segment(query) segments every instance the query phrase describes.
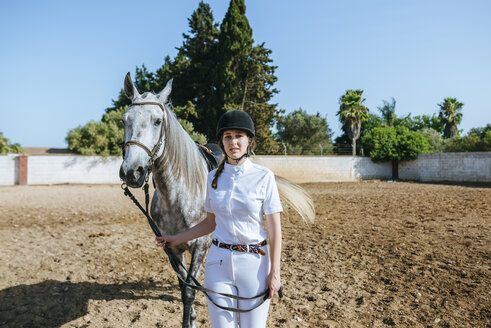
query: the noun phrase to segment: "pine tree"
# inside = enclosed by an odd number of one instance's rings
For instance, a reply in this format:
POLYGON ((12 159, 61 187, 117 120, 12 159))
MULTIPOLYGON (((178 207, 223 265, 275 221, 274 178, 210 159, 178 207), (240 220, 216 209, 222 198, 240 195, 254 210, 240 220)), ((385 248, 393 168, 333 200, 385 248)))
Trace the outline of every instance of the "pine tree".
POLYGON ((195 126, 196 130, 204 133, 210 137, 214 137, 216 126, 214 120, 217 116, 217 109, 214 103, 216 86, 217 66, 217 48, 219 32, 218 28, 218 24, 214 22, 213 14, 208 4, 200 2, 199 6, 193 13, 189 21, 190 35, 183 34, 184 41, 181 50, 187 61, 184 71, 180 72, 181 76, 179 87, 182 87, 183 93, 179 105, 182 105, 181 101, 190 102, 194 105, 196 113, 196 117, 191 120, 195 126))
POLYGON ((215 103, 220 114, 227 110, 236 109, 244 110, 250 114, 255 123, 256 130, 257 152, 262 153, 273 153, 278 151, 280 147, 271 134, 271 129, 280 112, 276 107, 277 105, 268 103, 277 90, 272 87, 277 80, 274 74, 276 66, 271 65, 272 61, 270 57, 272 51, 264 47, 264 43, 256 46, 253 45, 252 30, 245 15, 245 5, 243 0, 231 0, 228 10, 221 25, 218 46, 218 84, 215 103))

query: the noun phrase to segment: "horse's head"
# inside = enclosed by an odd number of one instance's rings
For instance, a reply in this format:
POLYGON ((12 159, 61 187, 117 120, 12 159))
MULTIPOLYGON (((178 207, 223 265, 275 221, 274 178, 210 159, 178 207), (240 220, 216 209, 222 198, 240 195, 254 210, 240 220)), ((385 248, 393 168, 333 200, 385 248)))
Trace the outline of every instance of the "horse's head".
POLYGON ((162 91, 157 94, 146 92, 141 96, 132 81, 129 73, 125 76, 124 87, 125 94, 132 100, 132 104, 125 113, 122 118, 125 128, 123 152, 123 162, 120 169, 120 177, 129 187, 141 187, 145 181, 145 178, 152 163, 155 159, 161 156, 165 145, 165 128, 168 114, 165 108, 165 104, 170 94, 172 86, 172 80, 170 80, 162 91))

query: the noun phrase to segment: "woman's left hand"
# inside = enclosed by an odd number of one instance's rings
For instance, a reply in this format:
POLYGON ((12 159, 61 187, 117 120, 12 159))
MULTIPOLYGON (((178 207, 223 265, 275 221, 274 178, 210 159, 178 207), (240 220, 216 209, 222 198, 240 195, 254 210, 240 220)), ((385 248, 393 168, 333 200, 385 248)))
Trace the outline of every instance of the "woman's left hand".
POLYGON ((277 293, 281 286, 281 283, 280 274, 275 272, 270 272, 267 279, 267 286, 270 291, 269 297, 268 298, 270 299, 277 293))

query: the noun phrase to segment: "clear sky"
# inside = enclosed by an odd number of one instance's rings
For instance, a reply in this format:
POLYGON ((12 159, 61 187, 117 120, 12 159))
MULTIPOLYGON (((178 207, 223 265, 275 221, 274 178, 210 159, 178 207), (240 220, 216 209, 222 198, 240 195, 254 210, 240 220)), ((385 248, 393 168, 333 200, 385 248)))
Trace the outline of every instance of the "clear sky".
MULTIPOLYGON (((431 115, 437 112, 439 103, 446 97, 455 97, 463 103, 463 120, 459 128, 465 131, 491 123, 491 103, 488 98, 491 94, 491 0, 390 0, 328 1, 246 0, 246 14, 253 31, 254 40, 272 50, 273 63, 278 66, 276 88, 281 92, 272 100, 288 112, 301 108, 312 114, 319 112, 326 117, 335 136, 340 135, 340 124, 336 116, 339 98, 347 89, 363 89, 367 107, 375 114, 383 100, 397 99, 396 114, 431 115)), ((200 1, 151 0, 135 1, 107 0, 43 0, 0 0, 0 131, 9 139, 26 147, 66 147, 65 137, 70 129, 101 118, 105 108, 110 106, 122 87, 125 74, 144 64, 153 72, 161 66, 166 55, 174 57, 183 40, 181 35, 188 32, 188 20, 200 1)), ((216 21, 221 22, 228 6, 228 0, 209 1, 216 21)))

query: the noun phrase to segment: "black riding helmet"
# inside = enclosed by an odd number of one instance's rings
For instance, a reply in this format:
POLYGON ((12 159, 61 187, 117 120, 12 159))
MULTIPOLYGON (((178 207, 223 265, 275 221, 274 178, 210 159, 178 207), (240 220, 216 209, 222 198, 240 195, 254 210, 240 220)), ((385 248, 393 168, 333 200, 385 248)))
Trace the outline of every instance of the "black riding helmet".
POLYGON ((220 140, 223 132, 227 130, 242 130, 246 131, 251 138, 255 138, 255 130, 253 121, 249 114, 244 111, 240 110, 232 110, 225 113, 219 118, 217 126, 216 136, 218 140, 220 140))
MULTIPOLYGON (((253 121, 249 114, 244 111, 240 110, 232 110, 223 114, 218 120, 216 136, 218 140, 221 140, 223 132, 227 130, 242 130, 246 132, 253 141, 255 134, 255 130, 253 121)), ((239 158, 234 160, 238 163, 244 157, 250 157, 252 150, 251 148, 252 142, 247 146, 247 152, 239 158)), ((227 157, 225 150, 222 148, 225 157, 227 157)), ((223 147, 222 142, 219 142, 219 146, 223 147)))

